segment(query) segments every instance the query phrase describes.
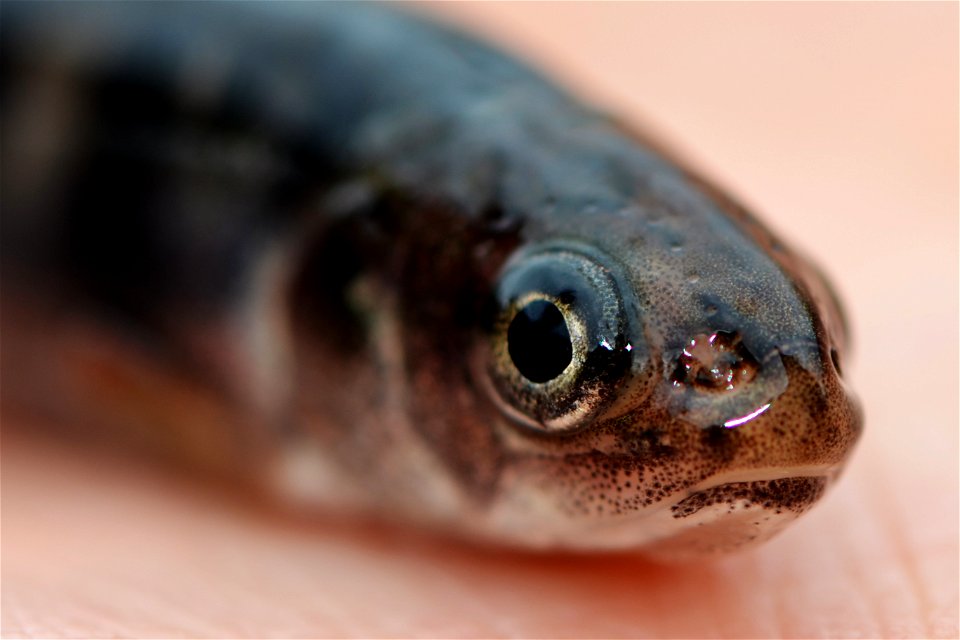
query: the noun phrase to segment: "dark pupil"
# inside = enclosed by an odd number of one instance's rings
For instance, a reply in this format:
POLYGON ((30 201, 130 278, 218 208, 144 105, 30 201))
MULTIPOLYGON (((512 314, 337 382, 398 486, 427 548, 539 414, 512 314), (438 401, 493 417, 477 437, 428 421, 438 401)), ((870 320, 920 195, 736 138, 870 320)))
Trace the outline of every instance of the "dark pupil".
POLYGON ((518 312, 509 326, 507 336, 509 353, 514 364, 521 374, 532 382, 541 383, 557 377, 570 363, 572 356, 572 348, 569 331, 561 311, 552 303, 540 299, 530 303, 518 312))

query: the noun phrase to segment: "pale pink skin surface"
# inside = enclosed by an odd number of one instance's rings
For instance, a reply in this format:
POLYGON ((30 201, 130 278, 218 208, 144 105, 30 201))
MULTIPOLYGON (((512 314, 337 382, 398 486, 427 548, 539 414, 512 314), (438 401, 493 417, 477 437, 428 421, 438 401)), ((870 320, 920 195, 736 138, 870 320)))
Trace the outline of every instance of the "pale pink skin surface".
POLYGON ((763 219, 822 265, 835 281, 852 319, 856 349, 844 367, 866 410, 866 433, 844 478, 818 506, 768 545, 736 555, 682 566, 660 566, 633 555, 577 556, 502 553, 369 526, 323 523, 299 524, 268 514, 220 490, 200 490, 193 481, 112 454, 84 454, 43 438, 22 435, 31 423, 4 415, 2 546, 2 635, 9 636, 497 636, 958 637, 958 128, 958 4, 754 5, 487 5, 426 6, 508 45, 624 118, 650 128, 758 211, 763 219))

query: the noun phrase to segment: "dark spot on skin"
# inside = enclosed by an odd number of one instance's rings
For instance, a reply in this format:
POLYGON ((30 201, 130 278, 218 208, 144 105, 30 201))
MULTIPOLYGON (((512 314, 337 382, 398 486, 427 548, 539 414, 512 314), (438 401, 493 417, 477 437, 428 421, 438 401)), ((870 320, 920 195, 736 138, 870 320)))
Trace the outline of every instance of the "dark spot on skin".
POLYGON ((487 229, 495 233, 510 234, 516 233, 522 225, 522 217, 508 214, 498 203, 490 203, 482 212, 481 216, 486 224, 487 229))
POLYGON ((738 434, 733 430, 727 429, 719 425, 715 425, 707 428, 702 431, 701 440, 706 450, 712 456, 721 461, 728 461, 733 459, 736 453, 737 447, 737 440, 738 434))
POLYGON ((704 430, 703 434, 703 438, 706 444, 713 447, 721 445, 729 440, 729 432, 719 425, 715 425, 704 430))

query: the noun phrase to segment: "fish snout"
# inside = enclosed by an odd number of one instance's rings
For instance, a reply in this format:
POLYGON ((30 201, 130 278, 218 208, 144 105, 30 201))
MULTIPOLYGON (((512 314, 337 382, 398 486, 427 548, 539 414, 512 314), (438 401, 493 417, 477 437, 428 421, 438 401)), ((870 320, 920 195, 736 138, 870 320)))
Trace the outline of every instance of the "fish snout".
POLYGON ((783 477, 786 471, 813 465, 830 469, 842 466, 860 435, 863 421, 859 403, 849 392, 836 366, 836 350, 823 340, 814 339, 785 341, 762 348, 736 331, 714 331, 696 334, 680 349, 665 357, 665 405, 671 415, 691 428, 713 434, 702 440, 708 449, 716 443, 726 447, 721 475, 745 469, 770 469, 770 474, 763 479, 783 477))

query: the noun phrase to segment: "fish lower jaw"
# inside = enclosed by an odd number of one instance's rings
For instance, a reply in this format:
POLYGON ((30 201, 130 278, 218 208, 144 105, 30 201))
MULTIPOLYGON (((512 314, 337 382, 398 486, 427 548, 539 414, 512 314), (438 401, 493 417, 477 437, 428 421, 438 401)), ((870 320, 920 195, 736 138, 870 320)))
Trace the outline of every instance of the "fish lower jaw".
POLYGON ((564 517, 546 512, 548 500, 525 500, 523 511, 503 505, 485 523, 492 526, 494 537, 513 540, 520 546, 539 549, 567 549, 589 551, 654 551, 658 559, 676 561, 713 555, 751 546, 772 537, 816 502, 837 473, 836 465, 825 464, 744 470, 714 476, 652 506, 616 515, 587 515, 564 517))
POLYGON ((771 469, 757 469, 714 476, 690 488, 676 499, 645 515, 635 523, 621 522, 605 530, 599 526, 592 532, 596 543, 611 549, 638 546, 660 559, 671 561, 684 561, 748 548, 774 536, 818 501, 837 473, 836 465, 823 464, 771 469))

